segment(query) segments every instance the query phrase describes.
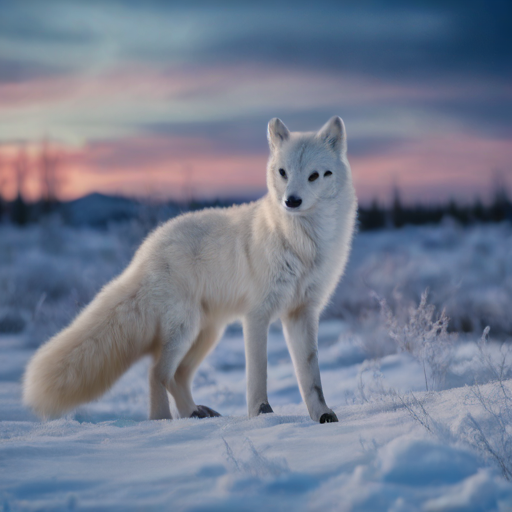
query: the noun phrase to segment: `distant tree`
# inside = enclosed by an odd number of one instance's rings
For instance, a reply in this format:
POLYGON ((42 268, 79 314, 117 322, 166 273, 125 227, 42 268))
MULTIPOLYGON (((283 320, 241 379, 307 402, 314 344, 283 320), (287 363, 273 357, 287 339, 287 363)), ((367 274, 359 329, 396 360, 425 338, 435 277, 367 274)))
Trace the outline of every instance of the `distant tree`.
POLYGON ((488 220, 486 212, 480 198, 478 196, 471 208, 471 217, 474 221, 479 222, 485 222, 488 220))
POLYGON ((16 181, 17 193, 11 208, 11 221, 19 225, 25 225, 29 219, 29 208, 23 197, 23 191, 24 185, 29 169, 29 164, 25 147, 21 147, 16 158, 13 163, 16 181))
POLYGON ((2 157, 2 154, 0 152, 0 222, 1 222, 3 218, 6 211, 6 203, 4 195, 4 190, 6 182, 6 178, 4 175, 4 161, 2 157))
POLYGON ((49 213, 54 210, 56 205, 58 202, 58 195, 60 182, 58 174, 59 166, 59 159, 56 153, 50 151, 49 143, 47 137, 43 140, 39 158, 40 183, 41 197, 41 202, 43 213, 49 213))
POLYGON ((197 209, 199 202, 195 199, 194 178, 194 168, 191 164, 186 164, 182 166, 183 186, 182 191, 182 195, 184 203, 188 209, 192 210, 197 209))
POLYGON ((391 213, 392 223, 395 228, 403 227, 406 223, 406 215, 401 201, 400 194, 398 187, 395 187, 391 213))
POLYGON ((504 184, 502 182, 499 186, 497 183, 493 201, 490 207, 489 215, 491 221, 496 222, 501 222, 505 220, 509 220, 512 221, 512 205, 508 196, 507 190, 504 184))
POLYGON ((464 225, 468 224, 470 219, 470 215, 467 207, 461 206, 452 198, 449 203, 448 208, 447 214, 460 223, 464 225))
POLYGON ((358 213, 360 225, 361 230, 368 230, 381 229, 385 227, 386 223, 386 211, 382 208, 380 206, 377 200, 378 199, 374 199, 371 204, 370 208, 360 207, 358 213))

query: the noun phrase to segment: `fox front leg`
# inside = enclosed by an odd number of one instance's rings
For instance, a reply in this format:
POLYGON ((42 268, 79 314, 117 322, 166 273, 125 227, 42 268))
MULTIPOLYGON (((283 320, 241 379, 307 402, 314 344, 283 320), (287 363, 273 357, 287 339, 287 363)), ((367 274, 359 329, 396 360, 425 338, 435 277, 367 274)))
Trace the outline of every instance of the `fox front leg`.
POLYGON ((268 318, 255 315, 246 317, 243 324, 245 345, 246 365, 247 394, 248 412, 249 416, 253 417, 263 413, 272 413, 273 411, 268 402, 267 391, 267 342, 269 322, 268 318))
POLYGON ((318 360, 318 343, 317 339, 318 331, 318 314, 307 307, 301 307, 282 318, 284 332, 289 351, 293 362, 301 394, 312 420, 322 423, 337 422, 338 420, 335 413, 327 407, 322 390, 318 360))

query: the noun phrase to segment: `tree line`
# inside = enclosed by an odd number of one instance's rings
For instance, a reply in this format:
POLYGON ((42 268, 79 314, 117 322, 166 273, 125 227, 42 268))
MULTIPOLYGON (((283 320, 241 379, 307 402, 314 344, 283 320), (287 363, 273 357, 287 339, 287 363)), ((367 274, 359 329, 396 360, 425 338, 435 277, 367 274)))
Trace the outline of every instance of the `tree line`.
MULTIPOLYGON (((50 214, 62 214, 62 204, 59 200, 59 192, 62 182, 62 176, 60 172, 61 163, 59 153, 51 149, 48 141, 44 139, 35 158, 29 158, 26 148, 22 146, 15 157, 9 163, 3 160, 0 154, 0 222, 9 222, 22 226, 29 223, 37 222, 50 214), (26 185, 29 174, 37 177, 40 199, 29 203, 25 198, 26 185), (5 170, 9 167, 15 179, 16 192, 14 200, 8 202, 4 197, 4 191, 7 180, 5 170)), ((444 204, 430 205, 419 204, 405 205, 397 187, 390 206, 381 205, 377 200, 373 200, 370 205, 360 205, 358 211, 359 229, 363 231, 390 228, 400 228, 407 225, 437 224, 445 218, 451 218, 465 226, 477 223, 493 223, 507 221, 512 223, 512 204, 504 184, 497 184, 492 200, 485 204, 478 198, 471 203, 462 204, 453 199, 444 204)), ((222 199, 210 200, 202 200, 190 198, 186 203, 175 204, 173 211, 187 211, 216 206, 229 206, 243 201, 222 199)), ((152 205, 156 208, 162 205, 152 205)))
POLYGON ((373 230, 387 228, 400 228, 407 225, 439 224, 444 218, 452 218, 460 224, 466 226, 478 223, 494 223, 506 221, 512 223, 512 203, 503 185, 497 187, 491 201, 485 205, 478 197, 471 203, 462 204, 453 199, 444 204, 430 205, 417 204, 413 205, 406 205, 402 202, 399 190, 395 190, 392 203, 389 207, 381 206, 376 199, 368 206, 360 206, 358 212, 359 230, 373 230))

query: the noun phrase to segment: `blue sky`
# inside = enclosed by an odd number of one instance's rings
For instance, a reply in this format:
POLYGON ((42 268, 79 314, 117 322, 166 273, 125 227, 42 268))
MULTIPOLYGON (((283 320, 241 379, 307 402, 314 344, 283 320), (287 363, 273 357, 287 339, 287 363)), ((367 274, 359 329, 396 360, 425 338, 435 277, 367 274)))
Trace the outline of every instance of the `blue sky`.
POLYGON ((315 130, 334 114, 342 116, 347 126, 349 154, 358 193, 364 202, 376 196, 386 200, 396 184, 408 200, 434 201, 488 195, 498 174, 512 185, 512 8, 510 2, 401 2, 271 2, 49 1, 0 2, 0 137, 6 195, 15 193, 11 162, 22 143, 28 148, 33 170, 25 185, 26 196, 38 196, 36 165, 38 147, 45 136, 59 154, 62 197, 75 197, 94 190, 135 195, 179 197, 186 193, 200 196, 259 195, 265 189, 266 123, 278 115, 292 130, 315 130))

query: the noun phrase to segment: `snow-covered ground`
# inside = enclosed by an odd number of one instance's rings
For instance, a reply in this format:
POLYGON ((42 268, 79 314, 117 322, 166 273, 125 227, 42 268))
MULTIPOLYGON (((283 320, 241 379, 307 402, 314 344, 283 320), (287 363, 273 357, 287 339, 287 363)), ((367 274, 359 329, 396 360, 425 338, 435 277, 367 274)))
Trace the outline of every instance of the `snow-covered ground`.
POLYGON ((269 338, 269 400, 276 413, 248 420, 246 413, 243 339, 240 326, 232 326, 200 369, 193 388, 196 401, 222 412, 223 418, 147 422, 148 394, 147 371, 149 360, 140 361, 102 398, 59 420, 41 423, 20 404, 20 379, 25 365, 37 345, 62 326, 128 261, 143 232, 137 226, 113 228, 106 232, 67 229, 53 225, 22 230, 0 226, 0 510, 225 510, 502 511, 512 510, 512 484, 505 478, 512 469, 512 384, 509 363, 500 366, 512 337, 512 229, 508 226, 485 226, 464 230, 452 225, 358 234, 348 272, 319 328, 319 357, 326 400, 340 418, 339 424, 313 424, 301 399, 279 324, 272 326, 269 338), (430 287, 429 301, 447 308, 454 330, 462 323, 472 332, 456 336, 434 325, 440 313, 417 305, 426 286, 430 287), (481 342, 481 327, 491 324, 491 342, 481 342))

